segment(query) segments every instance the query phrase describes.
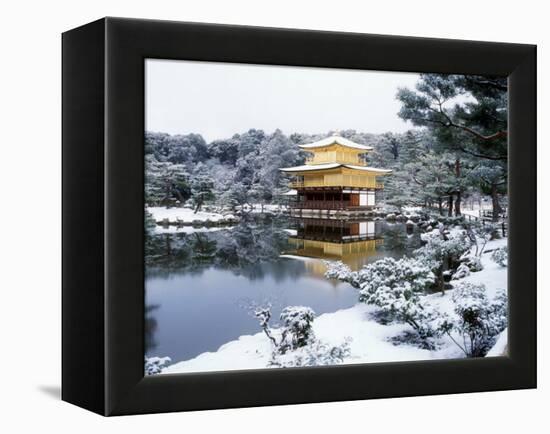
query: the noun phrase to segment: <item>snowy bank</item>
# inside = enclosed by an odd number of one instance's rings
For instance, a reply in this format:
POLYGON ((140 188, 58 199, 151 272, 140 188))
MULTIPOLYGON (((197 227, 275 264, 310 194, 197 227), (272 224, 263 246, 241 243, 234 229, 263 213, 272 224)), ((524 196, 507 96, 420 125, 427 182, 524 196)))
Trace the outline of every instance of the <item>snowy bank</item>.
MULTIPOLYGON (((424 360, 434 358, 430 351, 407 345, 394 345, 389 338, 411 328, 403 324, 382 325, 370 317, 376 309, 365 304, 358 304, 350 308, 321 315, 315 319, 312 327, 317 338, 332 345, 340 345, 345 337, 350 337, 350 355, 343 363, 348 364, 416 360, 424 360)), ((163 374, 205 371, 218 371, 267 368, 270 360, 272 348, 269 340, 264 333, 260 332, 254 335, 241 336, 237 340, 224 344, 215 352, 209 352, 201 354, 193 359, 173 364, 162 371, 163 374)))
POLYGON ((233 214, 223 214, 214 212, 198 211, 196 214, 191 208, 181 208, 175 207, 171 208, 159 207, 149 207, 145 210, 150 213, 157 224, 163 224, 163 223, 179 225, 216 224, 227 224, 234 223, 238 220, 233 214))
POLYGON ((480 259, 483 266, 483 270, 478 272, 474 272, 460 281, 476 284, 481 284, 485 285, 487 289, 487 293, 490 298, 494 297, 499 289, 507 292, 507 282, 508 268, 500 266, 491 259, 491 252, 496 249, 507 246, 508 238, 496 239, 498 240, 489 241, 485 247, 485 252, 482 254, 480 259))

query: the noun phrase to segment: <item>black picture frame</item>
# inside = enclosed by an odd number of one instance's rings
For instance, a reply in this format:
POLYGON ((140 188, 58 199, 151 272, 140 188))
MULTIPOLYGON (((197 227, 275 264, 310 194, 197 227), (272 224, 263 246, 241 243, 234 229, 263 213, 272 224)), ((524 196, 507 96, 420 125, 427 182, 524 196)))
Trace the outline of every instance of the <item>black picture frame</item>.
POLYGON ((114 415, 422 395, 504 390, 536 387, 536 46, 528 45, 357 34, 113 18, 105 18, 62 34, 63 232, 62 310, 63 346, 62 399, 103 415, 114 415), (143 377, 144 337, 144 61, 149 58, 398 71, 499 75, 509 78, 509 357, 409 362, 210 373, 179 374, 143 377))

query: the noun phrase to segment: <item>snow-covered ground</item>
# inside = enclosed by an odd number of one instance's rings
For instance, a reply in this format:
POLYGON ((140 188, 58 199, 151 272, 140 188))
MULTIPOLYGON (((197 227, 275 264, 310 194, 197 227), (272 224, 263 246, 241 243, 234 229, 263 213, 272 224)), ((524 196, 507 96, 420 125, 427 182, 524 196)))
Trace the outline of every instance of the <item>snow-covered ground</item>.
MULTIPOLYGON (((156 222, 161 222, 166 220, 172 224, 189 225, 201 222, 219 224, 233 223, 239 219, 231 213, 225 213, 201 211, 194 213, 194 210, 190 208, 176 207, 167 208, 165 207, 147 207, 146 211, 150 213, 156 222)), ((277 214, 283 212, 288 208, 284 205, 265 204, 262 208, 262 204, 253 204, 252 206, 238 207, 235 209, 255 214, 260 213, 273 213, 277 214)))
POLYGON ((507 246, 508 237, 496 240, 489 241, 485 247, 484 253, 481 257, 481 261, 484 268, 479 272, 474 272, 460 281, 469 282, 475 284, 484 284, 487 289, 487 293, 490 298, 494 297, 498 289, 507 290, 507 267, 501 267, 490 258, 492 250, 507 246))
MULTIPOLYGON (((341 345, 346 338, 350 338, 350 354, 343 362, 347 364, 458 358, 465 356, 448 338, 444 338, 441 346, 438 350, 430 351, 405 343, 395 344, 391 338, 412 330, 409 325, 398 323, 383 325, 376 321, 372 314, 378 309, 373 306, 359 303, 352 307, 318 316, 313 323, 313 329, 316 337, 330 345, 341 345)), ((223 345, 215 352, 207 352, 189 360, 176 363, 163 370, 163 374, 205 371, 219 371, 266 368, 270 360, 272 349, 270 341, 263 332, 252 335, 245 335, 223 345)), ((484 253, 481 258, 484 270, 472 273, 460 281, 485 284, 490 298, 495 296, 497 289, 507 289, 507 268, 501 267, 490 259, 490 253, 484 253)), ((439 293, 426 296, 430 304, 441 312, 452 312, 453 306, 451 298, 452 290, 447 290, 444 296, 439 293)), ((499 338, 495 347, 487 356, 500 356, 507 343, 506 329, 499 338)), ((485 250, 492 250, 506 245, 507 239, 489 241, 485 250)))
POLYGON ((153 219, 157 222, 167 220, 171 223, 176 223, 180 222, 186 224, 190 224, 197 221, 204 222, 214 222, 219 223, 229 221, 235 219, 234 215, 228 214, 224 215, 220 213, 200 211, 196 213, 190 208, 185 208, 175 207, 171 208, 159 207, 149 207, 145 209, 153 216, 153 219))

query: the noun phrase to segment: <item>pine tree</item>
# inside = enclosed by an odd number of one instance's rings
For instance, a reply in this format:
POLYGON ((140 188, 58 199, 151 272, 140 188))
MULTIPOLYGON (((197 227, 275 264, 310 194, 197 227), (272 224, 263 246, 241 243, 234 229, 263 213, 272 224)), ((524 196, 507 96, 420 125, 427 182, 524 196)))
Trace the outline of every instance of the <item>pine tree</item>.
POLYGON ((213 188, 214 190, 214 184, 212 180, 208 175, 198 173, 195 174, 191 183, 191 198, 193 202, 195 208, 194 213, 198 212, 206 201, 210 201, 214 199, 213 188))

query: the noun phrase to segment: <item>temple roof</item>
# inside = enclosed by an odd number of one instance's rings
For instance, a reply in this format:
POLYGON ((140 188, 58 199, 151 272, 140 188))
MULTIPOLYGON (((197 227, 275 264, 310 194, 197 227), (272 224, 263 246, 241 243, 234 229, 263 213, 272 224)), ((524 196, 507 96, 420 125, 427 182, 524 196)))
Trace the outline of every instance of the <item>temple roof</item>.
POLYGON ((390 173, 393 171, 389 169, 384 169, 371 167, 365 166, 359 166, 347 164, 344 164, 345 167, 358 170, 363 170, 373 172, 377 172, 382 174, 386 173, 390 173))
POLYGON ((308 149, 326 147, 336 144, 346 147, 361 150, 368 151, 373 149, 372 147, 356 143, 348 139, 344 138, 340 136, 334 135, 312 143, 307 144, 299 145, 298 146, 303 149, 308 149))
POLYGON ((286 172, 312 171, 317 170, 327 170, 337 168, 343 165, 339 163, 326 163, 328 164, 307 165, 297 166, 286 168, 280 168, 279 170, 286 172))
POLYGON ((370 172, 376 172, 382 174, 392 173, 392 170, 387 169, 383 169, 365 166, 359 166, 347 164, 335 163, 327 163, 329 164, 306 165, 278 169, 284 172, 301 172, 310 171, 327 170, 334 169, 339 167, 343 167, 352 169, 370 172))

